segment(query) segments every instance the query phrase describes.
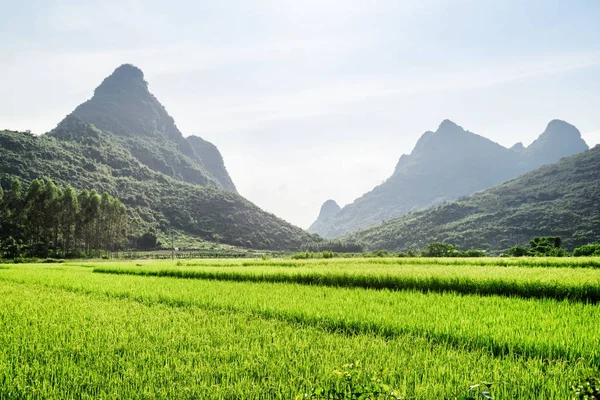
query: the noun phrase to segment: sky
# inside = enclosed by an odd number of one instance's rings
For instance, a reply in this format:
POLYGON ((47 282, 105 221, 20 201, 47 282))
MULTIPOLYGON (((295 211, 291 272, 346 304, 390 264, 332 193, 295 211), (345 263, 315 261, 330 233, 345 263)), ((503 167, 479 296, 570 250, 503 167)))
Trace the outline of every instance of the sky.
POLYGON ((403 0, 169 0, 89 0, 0 0, 3 17, 0 29, 0 129, 30 130, 37 134, 49 131, 79 104, 92 97, 94 88, 119 65, 130 62, 143 70, 151 92, 163 103, 184 135, 198 135, 216 144, 240 193, 260 207, 306 229, 316 217, 324 200, 333 199, 344 206, 390 177, 401 154, 410 153, 419 137, 427 130, 435 130, 443 119, 450 119, 467 129, 508 147, 517 142, 531 143, 552 119, 563 119, 577 126, 590 146, 600 142, 600 1, 594 0, 403 0))

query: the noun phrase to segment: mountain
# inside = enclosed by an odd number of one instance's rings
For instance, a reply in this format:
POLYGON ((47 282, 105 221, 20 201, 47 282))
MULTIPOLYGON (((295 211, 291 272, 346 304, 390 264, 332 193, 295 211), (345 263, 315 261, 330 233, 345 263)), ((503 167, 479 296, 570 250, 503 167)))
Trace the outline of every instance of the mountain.
POLYGON ((554 164, 546 165, 510 181, 451 203, 447 203, 414 213, 349 234, 345 238, 363 243, 370 249, 404 250, 424 248, 428 243, 440 241, 454 244, 463 249, 474 248, 497 252, 503 251, 515 244, 525 245, 534 236, 554 235, 562 237, 564 246, 569 249, 591 242, 600 241, 600 214, 598 206, 600 202, 600 145, 572 157, 565 158, 554 164))
POLYGON ((92 98, 78 107, 49 133, 37 136, 22 132, 0 131, 0 183, 6 188, 12 178, 17 177, 27 183, 37 178, 47 177, 62 185, 70 184, 77 189, 95 189, 117 197, 126 205, 137 235, 154 228, 166 232, 172 228, 206 240, 259 249, 299 249, 303 243, 319 239, 259 208, 236 193, 234 185, 225 168, 221 155, 215 146, 198 137, 184 138, 165 109, 151 94, 140 70, 130 65, 120 67, 97 88, 92 98))
POLYGON ((85 122, 93 125, 102 131, 113 134, 120 143, 141 163, 156 171, 182 181, 234 191, 235 187, 225 168, 221 154, 214 145, 198 137, 185 138, 175 124, 174 120, 167 112, 164 106, 150 93, 142 71, 133 65, 126 64, 119 67, 96 88, 91 99, 78 106, 68 118, 76 117, 85 122))
POLYGON ((557 161, 562 157, 571 156, 588 148, 577 129, 566 122, 555 120, 549 123, 546 129, 527 149, 520 143, 508 149, 486 138, 466 130, 449 120, 444 120, 435 132, 429 131, 422 135, 411 154, 401 156, 391 177, 382 184, 343 208, 336 216, 329 219, 326 223, 314 224, 309 231, 327 238, 335 237, 416 211, 464 196, 506 181, 547 163, 557 161))
POLYGON ((559 120, 553 120, 548 125, 545 131, 526 149, 526 153, 528 160, 528 166, 533 169, 543 165, 555 162, 561 158, 566 157, 580 153, 588 149, 586 142, 582 139, 581 134, 577 128, 566 122, 559 120))
POLYGON ((317 219, 308 229, 309 233, 310 232, 320 231, 321 227, 328 223, 328 221, 340 212, 341 208, 335 201, 330 199, 325 202, 321 207, 319 215, 317 219))

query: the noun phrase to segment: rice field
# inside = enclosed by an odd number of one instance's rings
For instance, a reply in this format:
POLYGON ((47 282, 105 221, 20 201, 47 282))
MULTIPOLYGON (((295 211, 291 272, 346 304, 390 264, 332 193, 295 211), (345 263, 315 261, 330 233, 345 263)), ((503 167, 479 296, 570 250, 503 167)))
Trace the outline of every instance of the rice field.
POLYGON ((599 375, 600 362, 600 271, 593 265, 599 259, 522 259, 439 260, 431 259, 359 259, 279 260, 195 260, 181 261, 79 262, 60 264, 0 265, 0 399, 62 399, 99 398, 108 399, 211 398, 286 399, 301 398, 313 388, 344 387, 336 373, 344 364, 359 361, 366 373, 387 370, 381 377, 403 399, 453 399, 465 394, 470 385, 492 381, 493 399, 571 399, 570 387, 581 378, 599 375))

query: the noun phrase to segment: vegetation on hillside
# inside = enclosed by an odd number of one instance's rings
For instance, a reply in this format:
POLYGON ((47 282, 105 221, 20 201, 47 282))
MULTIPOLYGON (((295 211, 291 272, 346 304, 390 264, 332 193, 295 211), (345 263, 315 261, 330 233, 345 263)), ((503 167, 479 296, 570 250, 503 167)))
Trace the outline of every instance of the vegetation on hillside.
POLYGON ((349 234, 343 239, 364 244, 367 249, 412 250, 424 249, 430 242, 451 243, 462 249, 475 248, 499 253, 517 244, 525 246, 533 236, 561 236, 563 246, 567 251, 594 242, 600 242, 600 213, 597 208, 600 203, 600 145, 592 149, 554 164, 545 166, 501 185, 452 202, 417 212, 349 234))
POLYGON ((181 181, 152 170, 135 159, 127 149, 122 146, 115 135, 108 134, 74 117, 69 117, 48 135, 36 136, 23 132, 0 131, 0 146, 2 153, 0 160, 0 183, 6 190, 13 178, 17 177, 26 185, 38 178, 47 177, 62 186, 72 185, 76 190, 91 189, 109 193, 123 202, 131 216, 133 233, 140 235, 153 228, 163 233, 173 229, 211 241, 258 249, 300 249, 302 244, 319 240, 318 236, 313 236, 271 214, 265 212, 235 193, 181 181))
POLYGON ((50 178, 60 186, 72 185, 76 190, 93 189, 99 192, 107 192, 123 201, 132 220, 132 232, 138 236, 154 230, 158 236, 175 231, 208 241, 256 249, 297 250, 305 243, 321 240, 263 210, 237 194, 218 150, 214 145, 198 137, 184 138, 165 108, 149 91, 141 70, 131 65, 122 65, 95 90, 93 97, 78 107, 49 133, 41 136, 34 136, 27 132, 0 131, 0 185, 6 189, 13 178, 19 178, 26 185, 39 178, 50 178))

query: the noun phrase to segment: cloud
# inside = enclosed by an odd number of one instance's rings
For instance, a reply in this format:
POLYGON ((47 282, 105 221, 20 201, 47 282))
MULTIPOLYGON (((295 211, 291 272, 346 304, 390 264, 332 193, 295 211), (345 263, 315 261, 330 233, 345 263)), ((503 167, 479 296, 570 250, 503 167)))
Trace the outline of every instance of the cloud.
POLYGON ((407 71, 403 74, 373 77, 367 74, 332 77, 314 82, 311 86, 295 88, 267 93, 261 92, 217 94, 205 93, 194 101, 197 112, 204 122, 204 130, 210 132, 219 132, 238 131, 242 129, 254 129, 269 121, 278 120, 294 120, 325 115, 350 112, 356 107, 364 111, 372 107, 381 107, 381 101, 387 101, 392 104, 396 98, 417 95, 487 88, 517 81, 540 78, 571 71, 593 67, 600 65, 600 53, 591 53, 571 54, 567 53, 503 64, 478 64, 466 66, 449 65, 443 70, 430 68, 425 70, 407 71))

